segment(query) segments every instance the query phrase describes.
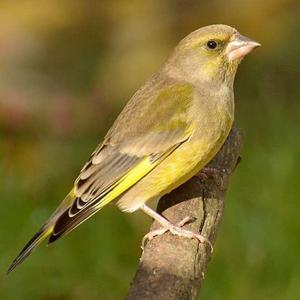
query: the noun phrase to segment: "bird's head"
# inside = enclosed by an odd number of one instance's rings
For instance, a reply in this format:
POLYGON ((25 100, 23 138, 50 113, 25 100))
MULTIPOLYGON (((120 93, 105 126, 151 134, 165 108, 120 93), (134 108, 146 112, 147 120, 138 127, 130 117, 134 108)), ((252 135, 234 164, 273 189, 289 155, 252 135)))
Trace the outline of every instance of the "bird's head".
POLYGON ((217 84, 225 81, 232 84, 238 65, 244 57, 260 44, 242 35, 235 29, 226 25, 211 25, 199 29, 186 36, 178 45, 166 65, 170 72, 173 72, 175 76, 182 76, 194 81, 217 84))

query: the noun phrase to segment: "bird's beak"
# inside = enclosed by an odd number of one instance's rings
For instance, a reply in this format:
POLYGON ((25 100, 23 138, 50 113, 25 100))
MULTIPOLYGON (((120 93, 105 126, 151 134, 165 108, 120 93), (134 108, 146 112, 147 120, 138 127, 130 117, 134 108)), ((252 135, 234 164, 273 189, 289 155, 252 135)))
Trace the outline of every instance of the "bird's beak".
POLYGON ((236 33, 228 44, 226 48, 226 54, 228 58, 229 62, 237 59, 241 59, 249 53, 254 49, 260 46, 261 46, 261 44, 253 40, 238 33, 236 33))

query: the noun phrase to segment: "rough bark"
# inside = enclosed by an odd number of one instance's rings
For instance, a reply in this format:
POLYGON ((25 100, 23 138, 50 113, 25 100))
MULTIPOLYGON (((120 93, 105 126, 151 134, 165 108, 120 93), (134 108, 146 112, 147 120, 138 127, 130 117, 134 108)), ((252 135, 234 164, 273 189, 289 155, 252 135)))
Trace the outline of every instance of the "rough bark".
MULTIPOLYGON (((174 236, 168 232, 163 235, 156 237, 147 243, 137 271, 127 295, 126 300, 148 300, 152 299, 161 300, 173 300, 197 299, 208 263, 211 257, 211 252, 210 247, 206 244, 200 244, 195 240, 174 236)), ((195 217, 195 221, 184 226, 184 228, 197 232, 208 238, 214 244, 224 208, 224 196, 228 186, 229 178, 239 161, 241 145, 241 135, 238 130, 233 129, 224 145, 215 158, 207 167, 219 170, 217 174, 203 180, 202 176, 194 177, 171 193, 163 197, 158 204, 157 211, 163 215, 174 224, 178 222, 187 216, 195 217)), ((151 230, 159 228, 159 224, 155 222, 151 225, 151 230)))

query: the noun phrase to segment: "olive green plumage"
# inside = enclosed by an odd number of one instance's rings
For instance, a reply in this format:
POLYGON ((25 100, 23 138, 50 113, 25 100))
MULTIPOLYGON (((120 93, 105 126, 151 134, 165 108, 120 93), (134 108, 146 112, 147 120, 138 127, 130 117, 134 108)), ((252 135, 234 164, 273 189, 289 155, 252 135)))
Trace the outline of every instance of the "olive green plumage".
POLYGON ((8 270, 10 271, 27 257, 35 246, 50 235, 49 242, 52 242, 73 229, 110 202, 116 202, 122 211, 132 212, 140 208, 146 201, 159 198, 184 182, 201 170, 213 157, 221 147, 229 133, 234 119, 233 81, 240 59, 258 44, 240 35, 234 28, 224 25, 212 25, 195 31, 182 40, 160 70, 138 90, 125 107, 100 145, 95 151, 81 171, 69 195, 36 235, 24 248, 8 270))

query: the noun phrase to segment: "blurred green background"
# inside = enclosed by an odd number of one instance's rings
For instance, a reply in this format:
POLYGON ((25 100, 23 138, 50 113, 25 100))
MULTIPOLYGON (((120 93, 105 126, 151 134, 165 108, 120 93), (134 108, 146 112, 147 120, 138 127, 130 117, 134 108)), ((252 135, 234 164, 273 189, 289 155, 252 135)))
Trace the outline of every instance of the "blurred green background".
MULTIPOLYGON (((245 137, 241 163, 232 178, 225 213, 212 260, 201 293, 202 299, 286 299, 300 299, 300 188, 299 184, 300 154, 300 37, 300 2, 296 0, 212 0, 208 1, 176 0, 162 1, 120 0, 110 1, 64 0, 42 1, 33 0, 21 1, 0 0, 0 191, 1 199, 0 222, 0 272, 4 274, 11 260, 68 192, 82 165, 99 142, 120 110, 139 86, 158 68, 179 40, 191 31, 208 24, 223 23, 236 27, 240 32, 261 42, 263 46, 248 57, 240 67, 235 85, 237 125, 243 129, 245 137)), ((123 299, 135 271, 140 254, 140 242, 150 223, 149 218, 138 213, 130 215, 122 214, 116 207, 110 206, 49 249, 41 246, 24 264, 8 277, 0 276, 0 299, 8 300, 25 299, 59 300, 104 299, 123 299)))

